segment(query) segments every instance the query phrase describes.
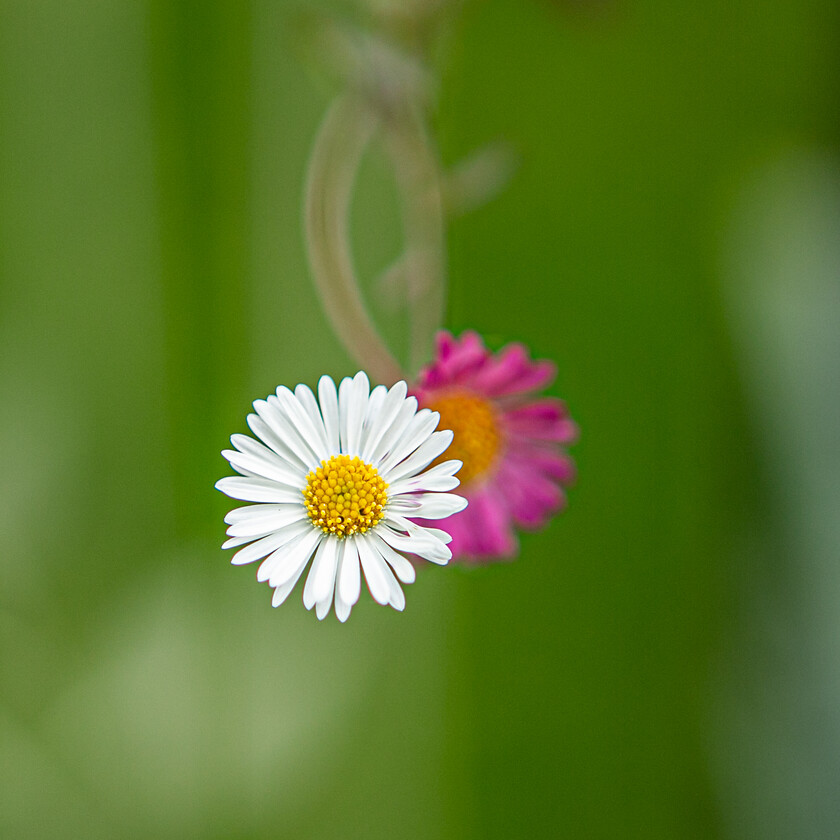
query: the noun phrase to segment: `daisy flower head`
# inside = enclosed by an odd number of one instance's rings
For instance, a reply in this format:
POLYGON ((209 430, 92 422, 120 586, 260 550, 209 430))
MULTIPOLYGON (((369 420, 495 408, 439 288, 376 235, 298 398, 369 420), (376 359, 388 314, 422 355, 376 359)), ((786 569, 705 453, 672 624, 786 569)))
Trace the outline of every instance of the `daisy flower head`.
POLYGON ((261 560, 256 579, 274 588, 273 607, 284 602, 312 559, 303 592, 304 605, 323 620, 334 603, 336 616, 343 623, 360 596, 362 572, 373 599, 401 611, 406 603, 400 583, 410 584, 416 576, 406 552, 438 564, 446 564, 451 557, 449 533, 413 521, 442 519, 465 508, 466 500, 449 492, 458 485, 459 460, 446 460, 427 469, 449 446, 453 438, 452 430, 437 431, 439 413, 420 408, 402 380, 389 389, 381 385, 371 389, 365 372, 343 379, 337 389, 329 375, 320 378, 317 398, 305 384, 293 390, 282 386, 265 400, 257 400, 247 422, 257 439, 238 433, 230 438, 235 449, 221 453, 240 475, 220 479, 215 486, 230 497, 250 503, 226 514, 228 539, 222 548, 240 548, 231 560, 236 566, 261 560))
POLYGON ((444 331, 437 334, 435 360, 421 371, 412 390, 421 404, 441 414, 441 428, 454 430, 454 441, 446 456, 464 462, 459 474, 462 492, 470 505, 445 523, 452 538, 450 546, 454 557, 475 562, 513 556, 518 549, 515 527, 534 529, 543 526, 565 503, 564 487, 574 478, 574 464, 563 448, 577 440, 577 428, 560 400, 537 395, 556 378, 555 364, 547 360, 532 360, 523 344, 509 344, 495 354, 489 351, 478 334, 469 330, 457 338, 444 331))

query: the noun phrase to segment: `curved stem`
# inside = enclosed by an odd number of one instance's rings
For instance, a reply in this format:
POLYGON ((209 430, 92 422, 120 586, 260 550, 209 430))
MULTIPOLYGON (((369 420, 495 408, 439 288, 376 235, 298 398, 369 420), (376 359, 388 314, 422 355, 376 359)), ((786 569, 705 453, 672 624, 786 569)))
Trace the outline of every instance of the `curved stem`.
POLYGON ((356 175, 364 152, 379 124, 377 117, 356 97, 346 93, 336 99, 326 113, 315 141, 308 169, 305 191, 305 235, 312 275, 325 311, 336 333, 349 352, 374 380, 388 385, 404 377, 403 371, 378 332, 364 304, 353 265, 349 232, 350 203, 356 175))

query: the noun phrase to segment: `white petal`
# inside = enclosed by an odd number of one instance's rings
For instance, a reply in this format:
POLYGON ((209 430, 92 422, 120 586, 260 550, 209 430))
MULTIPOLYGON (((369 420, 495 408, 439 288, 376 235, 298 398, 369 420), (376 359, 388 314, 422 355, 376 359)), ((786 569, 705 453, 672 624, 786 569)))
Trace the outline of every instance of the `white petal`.
POLYGON ((431 535, 425 536, 416 535, 408 536, 395 532, 391 528, 380 525, 377 529, 377 533, 387 543, 399 551, 404 551, 421 557, 437 564, 444 565, 451 559, 451 552, 448 547, 431 535))
POLYGON ((315 606, 316 611, 316 615, 319 620, 323 620, 329 612, 332 602, 332 592, 331 594, 321 601, 317 602, 315 606))
POLYGON ((339 589, 336 589, 335 596, 335 612, 336 616, 340 622, 345 623, 350 614, 351 610, 350 605, 346 604, 340 597, 339 589))
MULTIPOLYGON (((260 414, 282 438, 304 463, 308 464, 319 463, 318 450, 309 422, 300 406, 291 394, 286 395, 285 390, 281 391, 283 395, 282 399, 275 394, 269 395, 264 402, 264 412, 260 414)), ((255 410, 260 400, 254 403, 255 410)))
POLYGON ((425 526, 422 527, 426 533, 431 535, 447 545, 452 542, 452 536, 446 531, 436 528, 425 526))
POLYGON ((286 387, 281 385, 276 390, 275 398, 293 427, 295 431, 319 462, 327 456, 324 428, 320 418, 314 424, 311 417, 292 391, 286 387))
POLYGON ((422 504, 412 495, 401 495, 394 498, 389 498, 387 505, 387 511, 390 513, 397 513, 401 515, 408 516, 416 515, 416 510, 417 512, 422 504))
POLYGON ((247 475, 267 478, 292 488, 298 488, 303 485, 298 473, 282 463, 278 456, 274 455, 270 458, 231 450, 223 450, 221 454, 227 459, 233 468, 247 475))
POLYGON ((292 507, 291 505, 281 504, 271 504, 265 503, 251 505, 235 508, 228 512, 224 518, 225 523, 230 525, 255 519, 262 519, 275 513, 292 507))
POLYGON ((409 537, 425 541, 431 539, 435 547, 435 552, 444 557, 448 551, 445 547, 452 541, 451 535, 444 530, 419 524, 398 514, 390 514, 382 524, 400 533, 406 532, 409 537))
POLYGON ((272 598, 272 607, 276 608, 285 602, 297 582, 295 579, 294 583, 290 582, 276 588, 272 598))
POLYGON ((309 559, 308 555, 301 561, 300 561, 289 579, 276 587, 272 599, 272 606, 276 608, 285 601, 297 583, 309 559))
POLYGON ((345 377, 340 383, 338 389, 338 410, 340 437, 340 451, 345 454, 349 454, 349 429, 348 424, 350 412, 350 404, 353 391, 353 382, 349 377, 345 377))
POLYGON ((306 527, 302 532, 298 526, 290 526, 295 529, 294 538, 285 544, 276 551, 270 562, 266 561, 258 571, 258 580, 262 581, 267 580, 272 587, 277 587, 286 583, 290 576, 299 577, 300 571, 306 564, 324 537, 323 532, 316 528, 306 527))
POLYGON ((271 480, 255 477, 246 477, 233 476, 223 478, 216 482, 215 487, 230 497, 244 501, 278 503, 289 503, 302 502, 302 491, 289 488, 271 480))
POLYGON ((337 454, 340 450, 338 401, 334 382, 329 376, 325 375, 319 379, 318 390, 320 405, 325 427, 327 443, 331 454, 337 454))
POLYGON ((364 371, 360 371, 353 377, 354 393, 354 397, 360 410, 359 427, 361 433, 361 424, 365 418, 371 389, 369 380, 367 375, 364 371))
POLYGON ((342 452, 351 456, 360 455, 361 433, 369 398, 369 382, 365 373, 361 371, 351 381, 348 377, 342 381, 339 391, 339 407, 342 425, 342 452))
POLYGON ((248 414, 247 423, 254 434, 281 457, 305 475, 310 468, 308 460, 305 462, 298 457, 281 437, 257 414, 248 414))
POLYGON ((331 601, 334 588, 337 562, 337 538, 326 536, 321 542, 312 564, 303 593, 304 604, 307 609, 311 609, 313 605, 329 597, 331 601))
POLYGON ((433 491, 442 492, 454 489, 461 483, 453 473, 458 471, 462 465, 462 461, 452 460, 436 466, 420 474, 389 482, 388 496, 392 498, 404 493, 411 493, 421 491, 433 491))
POLYGON ((381 554, 377 551, 372 542, 366 539, 365 535, 360 535, 357 539, 360 559, 368 587, 373 598, 379 603, 385 605, 390 603, 393 595, 393 588, 399 588, 399 585, 381 554))
POLYGON ((413 517, 429 519, 442 519, 459 512, 467 507, 467 499, 458 495, 449 493, 425 493, 416 495, 412 498, 420 502, 420 507, 412 515, 413 517))
POLYGON ((314 455, 295 431, 291 422, 284 412, 275 395, 269 395, 268 399, 254 401, 253 406, 260 418, 270 429, 274 434, 276 440, 281 441, 302 465, 311 465, 315 459, 314 455))
POLYGON ((313 536, 318 537, 318 531, 307 522, 300 522, 292 525, 284 530, 288 539, 263 561, 257 572, 257 578, 258 582, 273 581, 271 585, 276 586, 282 583, 292 574, 299 564, 303 553, 308 558, 313 548, 306 549, 309 542, 317 543, 313 536))
MULTIPOLYGON (((285 453, 281 453, 247 435, 234 433, 231 437, 231 442, 235 448, 241 452, 276 461, 296 476, 305 475, 299 461, 287 447, 285 453)), ((259 421, 258 415, 249 415, 253 417, 259 421)))
POLYGON ((369 450, 370 457, 365 460, 378 468, 403 435, 417 412, 417 400, 414 396, 405 398, 399 405, 397 413, 394 419, 388 427, 384 429, 383 434, 379 442, 369 450))
POLYGON ((425 541, 430 535, 436 539, 440 539, 434 534, 430 533, 434 531, 436 532, 440 529, 430 528, 425 525, 421 525, 402 515, 391 512, 389 508, 388 514, 381 524, 400 534, 407 533, 409 537, 414 537, 425 541))
POLYGON ((384 478, 389 484, 404 478, 410 478, 424 469, 436 458, 444 452, 451 444, 454 434, 450 429, 445 431, 434 432, 408 457, 395 466, 384 478))
POLYGON ((452 476, 456 475, 463 466, 463 462, 456 459, 451 459, 439 464, 422 474, 422 475, 429 476, 433 475, 452 476))
POLYGON ((329 449, 326 432, 323 419, 316 399, 311 389, 306 384, 300 384, 296 386, 294 393, 295 397, 306 412, 316 430, 320 442, 323 448, 323 458, 328 458, 331 453, 329 449))
POLYGON ((280 529, 267 536, 261 538, 241 549, 232 557, 231 563, 235 565, 242 565, 250 563, 262 558, 269 554, 289 540, 285 529, 280 529))
MULTIPOLYGON (((363 447, 362 458, 368 462, 372 461, 379 445, 385 434, 395 421, 400 410, 405 403, 407 384, 403 381, 399 381, 388 391, 380 409, 372 418, 368 432, 363 447)), ((407 416, 405 423, 411 418, 407 416)))
POLYGON ((367 448, 367 442, 371 432, 375 430, 381 416, 383 406, 389 390, 384 385, 378 385, 371 391, 366 410, 363 422, 360 443, 360 456, 364 459, 364 454, 367 448))
POLYGON ((337 591, 342 601, 350 608, 358 601, 360 594, 360 574, 358 549, 356 544, 359 536, 349 539, 345 539, 343 546, 344 550, 338 574, 337 591))
MULTIPOLYGON (((351 611, 352 605, 342 598, 341 589, 341 584, 342 570, 345 564, 345 547, 353 542, 352 540, 343 540, 338 543, 338 548, 337 553, 338 561, 336 573, 336 583, 334 589, 334 596, 335 614, 339 621, 343 623, 347 620, 351 611)), ((357 556, 354 561, 358 567, 357 556)))
POLYGON ((253 540, 251 537, 237 537, 228 539, 222 544, 221 548, 225 550, 243 545, 253 540))
POLYGON ((410 584, 414 582, 416 578, 416 571, 410 561, 403 555, 396 551, 375 533, 371 533, 370 538, 373 542, 376 548, 393 569, 400 581, 406 584, 410 584))
POLYGON ((402 589, 395 579, 390 592, 389 605, 396 610, 401 611, 405 610, 405 595, 402 589))
POLYGON ((259 518, 255 517, 230 525, 226 532, 229 537, 243 537, 250 536, 252 539, 266 535, 272 532, 302 520, 308 520, 307 512, 302 506, 294 505, 284 505, 282 509, 268 516, 259 518))
POLYGON ((389 481, 389 476, 394 467, 413 452, 429 438, 439 422, 439 414, 428 409, 420 409, 411 420, 402 436, 394 445, 391 451, 378 467, 380 473, 385 481, 389 481))

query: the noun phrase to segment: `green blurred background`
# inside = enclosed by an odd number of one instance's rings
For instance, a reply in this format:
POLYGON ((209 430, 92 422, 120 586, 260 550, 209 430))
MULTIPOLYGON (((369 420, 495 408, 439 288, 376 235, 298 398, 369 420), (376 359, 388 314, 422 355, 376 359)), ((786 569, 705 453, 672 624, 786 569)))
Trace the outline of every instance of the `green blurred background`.
MULTIPOLYGON (((521 166, 499 198, 449 225, 449 328, 478 328, 494 347, 517 338, 560 365, 556 387, 582 428, 570 508, 544 532, 523 537, 519 561, 480 569, 424 568, 400 615, 363 599, 346 625, 316 621, 296 596, 272 611, 269 590, 220 551, 227 503, 211 486, 228 468, 218 453, 244 424, 250 401, 286 384, 356 371, 326 324, 308 279, 301 218, 304 166, 332 90, 297 44, 306 4, 264 0, 0 0, 0 781, 0 838, 832 838, 840 836, 840 370, 840 208, 838 6, 826 0, 594 1, 475 0, 448 17, 436 64, 441 80, 432 128, 446 164, 499 137, 516 149, 521 166)), ((353 214, 358 263, 368 277, 397 244, 388 167, 373 151, 365 163, 353 214)))

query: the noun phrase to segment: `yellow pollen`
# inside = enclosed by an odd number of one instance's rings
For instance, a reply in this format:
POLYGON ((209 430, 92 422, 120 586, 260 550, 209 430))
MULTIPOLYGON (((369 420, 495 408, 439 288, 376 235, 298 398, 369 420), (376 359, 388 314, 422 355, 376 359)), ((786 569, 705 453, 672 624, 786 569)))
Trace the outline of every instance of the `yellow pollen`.
POLYGON ((302 490, 306 509, 313 524, 325 532, 342 538, 365 532, 374 526, 383 518, 388 486, 381 477, 376 468, 355 457, 344 455, 335 455, 308 474, 306 487, 302 490))
POLYGON ((493 465, 501 444, 501 437, 493 407, 487 400, 470 393, 456 393, 437 399, 428 406, 441 414, 438 429, 451 429, 454 433, 453 443, 435 463, 453 459, 461 460, 464 464, 457 475, 462 485, 466 485, 484 473, 493 465))

